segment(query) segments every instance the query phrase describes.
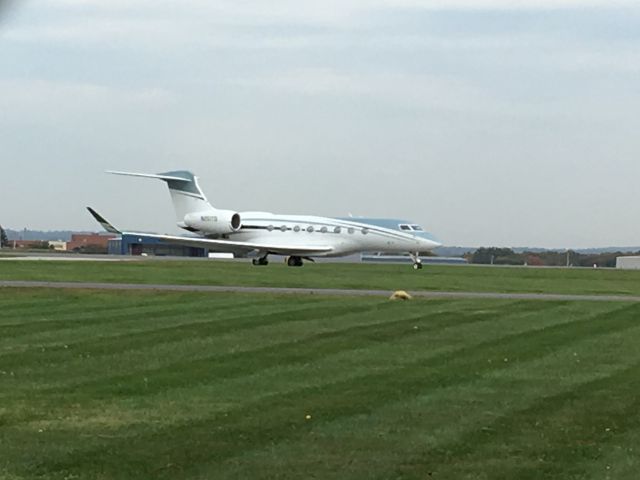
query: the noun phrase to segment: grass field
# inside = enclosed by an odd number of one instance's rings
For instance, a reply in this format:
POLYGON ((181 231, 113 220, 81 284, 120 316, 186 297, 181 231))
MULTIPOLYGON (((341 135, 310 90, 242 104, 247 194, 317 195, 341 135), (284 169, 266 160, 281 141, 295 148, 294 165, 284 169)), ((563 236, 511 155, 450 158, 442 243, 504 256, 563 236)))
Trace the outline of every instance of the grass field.
MULTIPOLYGON (((486 300, 438 300, 395 303, 381 299, 262 295, 0 289, 0 479, 302 479, 636 479, 640 468, 640 304, 486 300)), ((108 265, 91 273, 108 280, 113 271, 108 265)), ((143 264, 143 271, 154 272, 155 264, 143 264)))
POLYGON ((640 271, 632 271, 574 268, 570 269, 489 267, 473 266, 428 266, 417 272, 408 265, 345 264, 309 264, 301 268, 289 268, 278 262, 265 267, 254 267, 248 262, 194 261, 160 261, 149 259, 144 261, 108 262, 17 261, 7 260, 0 262, 0 280, 84 281, 179 284, 268 286, 277 287, 339 288, 367 289, 502 292, 588 294, 640 295, 640 271))

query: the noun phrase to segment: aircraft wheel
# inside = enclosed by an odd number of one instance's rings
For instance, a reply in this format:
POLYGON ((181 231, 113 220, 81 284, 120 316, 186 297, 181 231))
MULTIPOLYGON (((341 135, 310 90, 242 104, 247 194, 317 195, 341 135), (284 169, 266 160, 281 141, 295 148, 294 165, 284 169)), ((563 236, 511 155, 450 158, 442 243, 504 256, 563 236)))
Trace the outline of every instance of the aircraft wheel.
POLYGON ((296 256, 289 256, 287 260, 287 265, 291 267, 300 267, 304 264, 303 263, 301 258, 296 256))
POLYGON ((423 268, 423 267, 422 263, 414 263, 413 266, 414 270, 419 270, 423 268))

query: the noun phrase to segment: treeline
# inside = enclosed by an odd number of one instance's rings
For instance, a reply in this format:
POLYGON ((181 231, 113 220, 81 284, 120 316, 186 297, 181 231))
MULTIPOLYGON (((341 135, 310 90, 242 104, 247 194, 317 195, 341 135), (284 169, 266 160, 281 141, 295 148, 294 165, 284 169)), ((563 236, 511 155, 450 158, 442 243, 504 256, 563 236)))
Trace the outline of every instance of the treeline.
POLYGON ((472 264, 517 265, 542 266, 569 266, 592 267, 595 265, 599 267, 616 267, 616 257, 628 255, 640 255, 640 252, 608 252, 588 254, 576 252, 572 250, 564 251, 525 252, 517 253, 509 248, 483 247, 464 256, 472 264))
POLYGON ((54 241, 58 240, 65 241, 69 241, 74 233, 87 233, 87 232, 63 230, 45 231, 24 229, 22 230, 18 230, 6 229, 6 234, 9 240, 42 241, 54 241))

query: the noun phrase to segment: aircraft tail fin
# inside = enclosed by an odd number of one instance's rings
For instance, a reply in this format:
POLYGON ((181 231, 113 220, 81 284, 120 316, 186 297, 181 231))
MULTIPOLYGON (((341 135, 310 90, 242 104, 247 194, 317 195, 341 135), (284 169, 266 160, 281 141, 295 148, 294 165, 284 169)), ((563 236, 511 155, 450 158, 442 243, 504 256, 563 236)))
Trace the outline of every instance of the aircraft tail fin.
POLYGON ((197 179, 194 174, 188 171, 173 171, 164 173, 156 174, 137 173, 117 171, 106 171, 112 174, 138 177, 151 178, 162 180, 167 183, 179 226, 183 226, 184 218, 187 214, 205 211, 213 209, 198 184, 197 179))

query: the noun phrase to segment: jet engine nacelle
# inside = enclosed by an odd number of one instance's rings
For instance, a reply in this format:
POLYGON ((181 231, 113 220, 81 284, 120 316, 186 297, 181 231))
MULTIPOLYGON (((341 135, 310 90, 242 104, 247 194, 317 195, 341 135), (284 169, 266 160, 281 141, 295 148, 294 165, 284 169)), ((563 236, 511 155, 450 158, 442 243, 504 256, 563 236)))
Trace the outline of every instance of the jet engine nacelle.
POLYGON ((239 214, 235 212, 226 210, 213 210, 204 212, 190 213, 184 217, 184 224, 188 227, 210 234, 227 234, 239 231, 241 227, 241 218, 239 214))

